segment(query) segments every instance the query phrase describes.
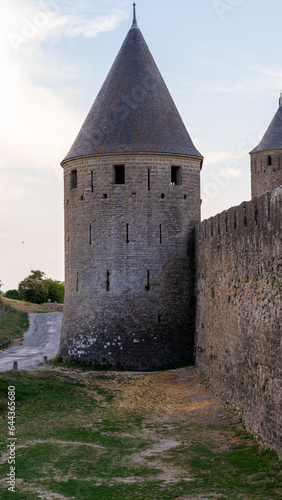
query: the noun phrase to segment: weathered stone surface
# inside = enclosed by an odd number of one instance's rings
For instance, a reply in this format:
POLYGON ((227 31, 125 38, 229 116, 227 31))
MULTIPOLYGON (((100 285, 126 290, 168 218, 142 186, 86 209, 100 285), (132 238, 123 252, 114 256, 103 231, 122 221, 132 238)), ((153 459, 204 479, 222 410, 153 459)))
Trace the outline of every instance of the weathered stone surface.
POLYGON ((252 198, 259 197, 266 192, 270 191, 282 185, 282 150, 270 150, 251 153, 251 178, 252 198))
POLYGON ((259 438, 265 446, 275 449, 281 456, 282 430, 282 416, 281 412, 282 390, 281 370, 282 366, 282 341, 281 337, 282 271, 281 216, 282 186, 274 191, 222 213, 200 224, 196 232, 197 280, 196 358, 197 367, 209 383, 212 389, 241 413, 247 428, 259 438))
POLYGON ((70 161, 64 164, 65 186, 66 290, 60 354, 67 359, 77 359, 94 363, 125 367, 129 366, 139 369, 178 365, 192 360, 194 332, 194 309, 193 305, 194 289, 194 229, 200 220, 200 175, 201 159, 176 155, 144 154, 114 154, 70 161), (125 184, 115 184, 115 165, 125 165, 125 184), (171 185, 171 166, 177 166, 181 169, 179 185, 171 185), (72 170, 77 170, 77 188, 71 189, 72 170))

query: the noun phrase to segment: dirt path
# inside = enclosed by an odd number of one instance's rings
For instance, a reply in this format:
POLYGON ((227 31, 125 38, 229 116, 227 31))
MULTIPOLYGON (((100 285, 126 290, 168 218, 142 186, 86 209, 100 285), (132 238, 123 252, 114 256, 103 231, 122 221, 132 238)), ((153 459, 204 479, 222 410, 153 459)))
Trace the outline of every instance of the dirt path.
POLYGON ((55 356, 59 349, 59 345, 61 330, 62 313, 47 313, 45 314, 37 313, 35 314, 29 314, 30 327, 24 336, 24 340, 22 345, 12 347, 8 349, 2 354, 0 354, 0 372, 11 370, 15 361, 18 361, 18 368, 23 370, 38 369, 38 364, 43 362, 43 356, 45 356, 49 359, 55 356))

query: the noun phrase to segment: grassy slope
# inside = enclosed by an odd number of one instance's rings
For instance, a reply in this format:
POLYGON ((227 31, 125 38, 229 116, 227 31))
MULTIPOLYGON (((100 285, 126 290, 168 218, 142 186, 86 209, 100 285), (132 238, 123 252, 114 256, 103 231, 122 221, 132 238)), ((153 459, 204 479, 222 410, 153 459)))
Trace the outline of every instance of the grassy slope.
POLYGON ((13 307, 11 311, 10 307, 5 315, 0 321, 0 344, 4 342, 12 341, 15 346, 22 340, 24 333, 28 330, 29 324, 28 315, 26 312, 20 311, 14 308, 13 307))
POLYGON ((62 306, 58 304, 58 308, 54 308, 53 304, 49 305, 44 304, 40 305, 27 302, 10 299, 4 297, 0 298, 8 310, 8 312, 0 322, 0 344, 7 341, 12 340, 14 346, 22 341, 24 334, 29 328, 28 314, 33 313, 60 312, 62 306))
POLYGON ((4 302, 5 306, 11 307, 23 312, 29 313, 52 312, 53 310, 54 309, 51 310, 49 305, 43 304, 35 304, 28 302, 21 301, 10 299, 3 297, 2 298, 3 303, 4 302))
MULTIPOLYGON (((281 470, 273 452, 263 451, 234 419, 204 388, 193 368, 183 370, 144 374, 108 373, 84 373, 79 370, 66 371, 8 372, 0 375, 0 413, 1 451, 5 454, 7 450, 7 389, 10 384, 16 386, 17 419, 16 423, 18 443, 17 456, 17 477, 20 481, 13 499, 27 499, 51 498, 51 492, 62 495, 67 499, 90 500, 157 500, 186 499, 197 500, 208 497, 230 500, 268 500, 282 498, 281 481, 281 470)), ((11 498, 4 481, 8 471, 7 456, 3 454, 0 463, 0 499, 11 498)))

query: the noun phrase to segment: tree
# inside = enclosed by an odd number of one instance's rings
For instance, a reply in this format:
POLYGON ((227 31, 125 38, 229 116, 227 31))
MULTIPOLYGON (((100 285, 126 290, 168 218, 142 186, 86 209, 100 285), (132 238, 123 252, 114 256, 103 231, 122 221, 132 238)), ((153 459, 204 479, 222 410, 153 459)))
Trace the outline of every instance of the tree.
POLYGON ((54 281, 50 279, 49 280, 45 280, 47 281, 49 285, 48 294, 48 299, 50 299, 52 303, 53 302, 64 303, 64 284, 58 281, 54 281))
POLYGON ((64 284, 60 282, 45 278, 45 273, 41 271, 37 270, 36 271, 32 270, 29 276, 19 283, 18 291, 20 296, 23 300, 31 302, 40 304, 45 302, 49 299, 53 302, 64 303, 64 284))
POLYGON ((39 304, 43 303, 47 301, 48 285, 47 280, 33 278, 33 274, 32 274, 26 278, 21 282, 19 283, 19 287, 18 289, 19 293, 23 300, 30 302, 39 304))
POLYGON ((1 296, 3 292, 1 290, 2 286, 4 285, 1 279, 0 280, 0 294, 1 296))
POLYGON ((5 297, 11 299, 17 300, 21 300, 20 294, 19 294, 18 290, 14 289, 13 290, 9 290, 5 293, 5 297))
POLYGON ((43 280, 45 275, 45 273, 39 270, 33 271, 35 270, 31 270, 31 273, 28 278, 38 280, 43 280))

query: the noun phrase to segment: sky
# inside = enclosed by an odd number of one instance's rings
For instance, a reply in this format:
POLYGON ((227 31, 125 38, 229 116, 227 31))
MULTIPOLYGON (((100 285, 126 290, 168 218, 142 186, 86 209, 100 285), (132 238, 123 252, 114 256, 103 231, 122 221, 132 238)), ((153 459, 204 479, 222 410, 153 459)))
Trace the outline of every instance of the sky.
MULTIPOLYGON (((1 0, 0 13, 0 58, 1 62, 0 95, 0 279, 4 284, 2 290, 17 288, 19 282, 29 275, 32 269, 39 269, 52 279, 64 281, 63 173, 60 163, 68 152, 111 66, 132 23, 132 0, 1 0)), ((278 108, 278 101, 282 85, 281 24, 282 4, 281 0, 136 0, 138 25, 162 74, 191 137, 195 145, 205 158, 201 177, 202 191, 202 218, 208 218, 224 210, 250 199, 250 166, 249 153, 258 143, 278 108)))

